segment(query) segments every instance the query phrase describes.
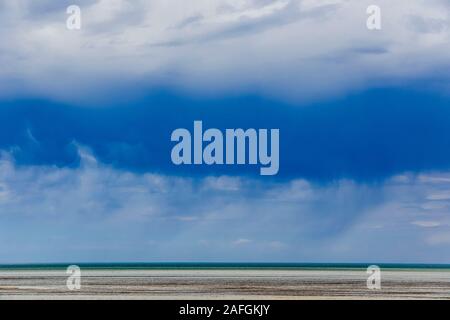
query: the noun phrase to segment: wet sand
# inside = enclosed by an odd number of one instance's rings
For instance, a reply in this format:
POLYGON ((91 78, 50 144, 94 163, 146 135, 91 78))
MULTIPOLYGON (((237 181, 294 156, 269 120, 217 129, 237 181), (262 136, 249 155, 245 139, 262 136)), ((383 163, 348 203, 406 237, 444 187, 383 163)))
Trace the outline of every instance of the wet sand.
POLYGON ((0 299, 254 299, 258 300, 265 299, 450 299, 450 270, 382 270, 382 290, 369 290, 366 285, 367 275, 365 270, 246 270, 82 270, 81 289, 77 291, 69 291, 66 285, 68 275, 62 270, 0 270, 0 299))

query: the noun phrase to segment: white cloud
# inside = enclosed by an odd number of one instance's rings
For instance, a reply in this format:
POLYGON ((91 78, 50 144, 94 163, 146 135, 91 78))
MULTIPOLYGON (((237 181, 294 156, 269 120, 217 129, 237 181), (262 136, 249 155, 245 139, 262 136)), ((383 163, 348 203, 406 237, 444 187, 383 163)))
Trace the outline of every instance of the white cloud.
POLYGON ((233 245, 237 246, 244 245, 248 244, 252 242, 250 239, 243 238, 239 238, 241 239, 238 239, 232 242, 233 245))
POLYGON ((102 96, 111 97, 111 92, 122 92, 125 87, 130 95, 146 92, 152 88, 166 86, 199 94, 230 93, 259 93, 288 100, 300 101, 340 94, 353 90, 382 84, 386 85, 428 79, 431 86, 449 89, 448 75, 444 71, 450 66, 450 33, 447 1, 400 0, 396 1, 381 0, 376 3, 382 8, 382 30, 371 32, 366 29, 366 9, 373 1, 347 0, 325 1, 289 0, 196 0, 187 2, 174 0, 132 1, 123 0, 105 1, 81 1, 83 24, 82 31, 70 31, 65 28, 65 2, 18 0, 4 0, 0 9, 0 35, 3 41, 0 45, 0 96, 20 96, 31 94, 69 101, 94 103, 95 99, 102 96))
MULTIPOLYGON (((403 179, 392 179, 377 185, 360 184, 346 179, 325 185, 315 185, 305 180, 274 182, 243 177, 213 177, 199 178, 175 177, 149 173, 139 174, 116 169, 99 163, 87 149, 77 144, 82 161, 79 168, 59 168, 51 166, 16 166, 7 153, 2 154, 0 166, 0 262, 35 261, 121 261, 190 260, 305 261, 398 261, 409 260, 429 262, 444 261, 450 258, 444 245, 450 222, 449 205, 423 210, 423 204, 429 194, 434 194, 447 185, 443 182, 429 183, 421 177, 405 174, 403 179), (151 249, 142 243, 151 243, 151 249)), ((429 176, 449 177, 450 173, 435 173, 429 176)))
POLYGON ((413 221, 412 224, 420 227, 429 228, 433 228, 438 227, 442 224, 440 222, 434 221, 413 221))
POLYGON ((209 177, 205 178, 203 185, 206 190, 223 191, 239 191, 241 187, 242 182, 240 178, 234 177, 225 176, 222 176, 218 177, 209 177))

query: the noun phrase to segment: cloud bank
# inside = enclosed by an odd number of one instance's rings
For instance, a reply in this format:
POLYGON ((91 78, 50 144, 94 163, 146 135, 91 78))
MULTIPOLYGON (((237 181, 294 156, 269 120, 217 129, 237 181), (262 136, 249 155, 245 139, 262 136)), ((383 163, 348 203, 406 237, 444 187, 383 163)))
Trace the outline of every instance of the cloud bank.
POLYGON ((366 27, 366 9, 374 1, 346 0, 212 0, 195 0, 188 3, 163 0, 141 1, 113 0, 77 0, 82 11, 82 30, 70 31, 65 28, 66 7, 74 1, 57 1, 5 0, 0 6, 0 63, 3 67, 0 76, 0 97, 10 97, 28 95, 81 103, 103 102, 110 103, 117 98, 127 99, 163 87, 199 95, 238 94, 258 94, 298 102, 344 94, 355 90, 417 82, 449 93, 449 76, 444 71, 450 66, 450 3, 442 0, 420 0, 376 1, 382 10, 382 31, 369 31, 366 27))
POLYGON ((448 248, 450 237, 450 173, 437 172, 424 175, 400 175, 378 185, 360 184, 350 180, 341 180, 326 186, 318 186, 300 178, 279 183, 264 182, 243 177, 211 176, 200 179, 183 178, 150 173, 137 174, 103 165, 84 147, 77 146, 82 159, 80 167, 70 169, 51 166, 37 166, 17 167, 8 153, 3 152, 0 162, 0 263, 24 262, 121 261, 253 261, 432 262, 447 262, 450 258, 448 248))

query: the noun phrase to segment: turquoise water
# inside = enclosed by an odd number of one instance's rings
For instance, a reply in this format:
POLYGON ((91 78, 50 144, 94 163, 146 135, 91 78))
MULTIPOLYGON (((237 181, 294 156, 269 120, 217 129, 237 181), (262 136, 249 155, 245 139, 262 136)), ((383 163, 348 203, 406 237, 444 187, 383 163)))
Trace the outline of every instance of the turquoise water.
POLYGON ((383 269, 446 269, 450 270, 450 264, 405 264, 383 263, 179 263, 172 262, 168 263, 65 263, 43 264, 0 264, 0 270, 50 270, 65 269, 70 265, 74 264, 83 269, 108 269, 129 270, 133 269, 142 270, 162 270, 179 269, 183 270, 202 269, 227 269, 231 270, 236 269, 247 269, 254 270, 263 269, 308 270, 339 269, 365 269, 371 265, 376 265, 383 269))

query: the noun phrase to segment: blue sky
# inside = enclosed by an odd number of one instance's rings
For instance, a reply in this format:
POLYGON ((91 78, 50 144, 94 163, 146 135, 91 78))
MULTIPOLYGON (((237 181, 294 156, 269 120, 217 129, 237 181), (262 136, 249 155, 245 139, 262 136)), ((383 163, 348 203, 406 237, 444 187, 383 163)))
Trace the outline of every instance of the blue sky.
POLYGON ((0 263, 35 262, 196 261, 367 262, 411 262, 450 263, 450 80, 448 76, 450 37, 449 7, 446 1, 380 1, 383 14, 383 30, 372 32, 365 27, 367 1, 260 1, 242 0, 192 1, 175 9, 159 1, 77 1, 82 11, 83 29, 71 32, 65 28, 67 2, 6 0, 0 6, 0 34, 5 40, 0 47, 0 263), (194 120, 202 120, 205 128, 280 128, 280 170, 277 176, 261 177, 256 166, 174 166, 170 159, 170 133, 177 128, 192 128, 194 120))

